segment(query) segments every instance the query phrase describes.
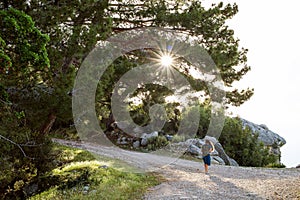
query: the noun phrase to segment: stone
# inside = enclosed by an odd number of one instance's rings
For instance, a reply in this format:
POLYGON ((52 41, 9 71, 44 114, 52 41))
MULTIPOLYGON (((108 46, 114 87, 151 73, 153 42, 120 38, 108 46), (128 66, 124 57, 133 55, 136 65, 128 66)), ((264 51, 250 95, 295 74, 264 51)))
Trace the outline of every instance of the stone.
POLYGON ((172 141, 173 137, 172 135, 167 135, 169 134, 165 135, 165 136, 167 140, 168 141, 172 141))
POLYGON ((300 164, 295 167, 299 169, 300 169, 300 164))
POLYGON ((88 191, 89 190, 89 186, 84 186, 83 190, 88 191))
POLYGON ((102 165, 97 168, 108 169, 108 166, 106 165, 102 165))
POLYGON ((219 156, 212 156, 212 159, 218 162, 218 164, 223 165, 225 165, 224 159, 223 161, 219 156))
POLYGON ((218 152, 218 156, 224 161, 226 165, 230 165, 229 157, 226 153, 222 146, 219 142, 218 142, 214 144, 215 148, 218 152))
POLYGON ((220 164, 224 165, 223 164, 235 166, 238 166, 238 163, 227 155, 225 151, 222 146, 217 139, 211 136, 206 136, 202 139, 199 139, 195 138, 189 139, 184 142, 180 142, 178 143, 172 144, 173 148, 175 146, 181 149, 186 149, 186 152, 191 153, 191 154, 196 156, 196 157, 201 159, 202 157, 201 147, 205 144, 205 139, 207 139, 211 141, 214 145, 215 147, 215 151, 211 153, 212 158, 217 158, 215 159, 214 159, 216 163, 220 164))
POLYGON ((33 183, 35 184, 27 185, 25 186, 23 190, 25 191, 23 192, 27 195, 25 196, 30 196, 37 193, 37 192, 39 188, 37 183, 33 183))
POLYGON ((83 189, 83 194, 87 194, 89 191, 90 187, 88 186, 84 186, 83 189))
POLYGON ((209 136, 205 136, 203 139, 204 143, 206 141, 204 140, 209 140, 210 141, 214 144, 218 143, 218 141, 215 137, 209 136))
POLYGON ((198 139, 196 143, 195 144, 196 146, 201 147, 205 144, 204 140, 198 139))
POLYGON ((133 143, 133 148, 137 149, 138 148, 140 147, 140 141, 136 141, 134 142, 133 143))
POLYGON ((266 125, 258 125, 249 121, 245 120, 246 119, 241 119, 244 129, 245 127, 249 127, 253 134, 257 133, 259 134, 258 139, 263 142, 266 146, 271 146, 282 147, 285 143, 286 145, 286 140, 277 134, 268 129, 266 125))
POLYGON ((187 146, 192 145, 190 144, 196 145, 196 143, 197 143, 199 139, 191 138, 193 139, 189 139, 184 142, 179 142, 183 144, 183 146, 187 146))
POLYGON ((264 124, 260 124, 259 126, 264 129, 267 130, 269 130, 267 126, 264 124))
POLYGON ((282 137, 276 133, 275 133, 272 131, 265 125, 264 124, 258 125, 254 123, 241 118, 242 123, 243 127, 244 128, 248 127, 252 132, 252 134, 258 133, 258 140, 264 143, 265 146, 269 148, 272 153, 278 157, 276 158, 278 158, 276 162, 280 163, 280 159, 281 155, 280 147, 282 147, 285 143, 286 145, 286 140, 282 137))
POLYGON ((121 134, 117 140, 117 144, 122 145, 128 145, 131 140, 132 142, 132 138, 128 138, 124 136, 121 136, 121 134))
POLYGON ((158 133, 159 132, 155 131, 149 134, 146 133, 142 134, 141 138, 142 140, 141 139, 141 144, 142 146, 146 146, 148 143, 148 139, 156 137, 158 137, 158 133))
POLYGON ((127 140, 126 137, 122 137, 121 140, 120 144, 125 145, 127 145, 129 143, 125 140, 127 140))
POLYGON ((201 155, 202 153, 201 154, 201 149, 195 145, 191 144, 193 145, 190 145, 187 151, 193 155, 201 155))
POLYGON ((229 159, 230 166, 239 166, 239 165, 234 159, 230 158, 229 159))

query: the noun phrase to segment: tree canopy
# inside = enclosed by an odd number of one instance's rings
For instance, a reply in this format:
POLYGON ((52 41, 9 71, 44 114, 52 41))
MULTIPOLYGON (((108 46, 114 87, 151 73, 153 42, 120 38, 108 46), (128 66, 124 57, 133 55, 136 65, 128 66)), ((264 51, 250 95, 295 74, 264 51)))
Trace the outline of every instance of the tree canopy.
MULTIPOLYGON (((71 2, 67 1, 45 1, 41 0, 21 1, 16 2, 7 0, 0 5, 3 8, 11 6, 24 11, 31 16, 36 21, 36 25, 45 33, 49 35, 51 39, 47 48, 51 64, 51 68, 56 75, 62 76, 68 72, 74 66, 78 68, 83 59, 95 46, 97 41, 104 40, 116 33, 126 30, 143 27, 161 27, 178 31, 196 37, 199 44, 203 45, 210 54, 220 71, 223 81, 228 89, 226 95, 228 104, 239 106, 253 95, 253 89, 247 89, 239 91, 232 87, 233 81, 238 81, 251 69, 247 64, 246 49, 239 47, 239 40, 234 36, 234 32, 226 25, 226 21, 231 18, 238 12, 238 8, 236 4, 230 5, 226 5, 222 3, 212 5, 210 8, 206 8, 198 1, 165 1, 161 0, 141 1, 126 0, 120 1, 82 1, 76 0, 71 2)), ((201 89, 199 83, 195 82, 195 87, 201 89)))

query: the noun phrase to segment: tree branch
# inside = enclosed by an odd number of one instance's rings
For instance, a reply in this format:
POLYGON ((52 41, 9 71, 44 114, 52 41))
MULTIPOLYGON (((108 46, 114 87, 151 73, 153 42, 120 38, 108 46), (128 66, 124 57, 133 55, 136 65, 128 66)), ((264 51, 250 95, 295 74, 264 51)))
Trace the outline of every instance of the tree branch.
POLYGON ((33 158, 32 158, 26 155, 26 154, 21 146, 15 142, 1 135, 0 134, 0 138, 1 138, 17 146, 21 151, 24 156, 25 157, 31 159, 35 159, 33 158))
POLYGON ((135 6, 142 7, 149 7, 147 5, 143 4, 123 4, 112 3, 108 4, 108 7, 113 6, 114 6, 129 7, 127 6, 131 7, 137 7, 135 6))

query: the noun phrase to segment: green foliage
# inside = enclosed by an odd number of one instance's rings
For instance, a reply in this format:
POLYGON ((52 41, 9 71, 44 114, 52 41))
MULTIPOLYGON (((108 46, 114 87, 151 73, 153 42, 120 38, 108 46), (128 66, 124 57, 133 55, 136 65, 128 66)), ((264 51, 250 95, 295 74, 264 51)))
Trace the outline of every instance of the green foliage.
POLYGON ((56 160, 58 164, 57 167, 47 174, 40 183, 43 187, 44 190, 29 199, 33 200, 42 199, 137 199, 141 198, 144 192, 150 187, 159 184, 159 181, 157 177, 150 174, 140 174, 120 171, 113 168, 112 160, 105 158, 97 159, 103 161, 96 161, 92 154, 86 151, 74 148, 65 147, 60 145, 55 145, 54 152, 60 152, 56 160))
POLYGON ((0 81, 7 86, 23 87, 28 84, 32 84, 43 81, 45 71, 49 66, 49 61, 46 49, 46 44, 49 40, 48 36, 41 33, 39 29, 36 28, 32 18, 21 11, 11 8, 0 11, 0 25, 1 29, 0 38, 0 57, 1 61, 0 66, 0 81))
POLYGON ((200 118, 198 131, 197 135, 201 138, 203 138, 207 133, 211 117, 211 108, 209 106, 205 105, 201 106, 200 106, 199 110, 200 118))
POLYGON ((132 59, 126 56, 123 56, 114 61, 106 70, 103 74, 98 84, 96 95, 96 109, 97 113, 100 117, 100 120, 105 121, 102 119, 105 119, 109 117, 111 110, 111 96, 116 83, 122 76, 123 75, 131 69, 135 67, 136 67, 137 63, 132 59))
MULTIPOLYGON (((5 9, 13 7, 26 12, 31 16, 40 30, 49 35, 50 39, 47 48, 51 65, 45 82, 49 95, 42 93, 48 104, 43 103, 38 104, 46 109, 30 119, 31 123, 36 122, 37 115, 42 119, 50 113, 54 113, 57 117, 56 126, 68 126, 71 122, 71 99, 67 94, 71 93, 75 75, 82 61, 99 41, 103 41, 115 33, 140 27, 161 27, 173 29, 195 38, 197 43, 201 44, 210 54, 219 69, 226 86, 230 89, 226 94, 228 104, 239 105, 249 99, 254 92, 250 89, 239 91, 232 88, 232 83, 241 79, 250 69, 246 62, 247 49, 239 48, 239 40, 234 36, 234 32, 226 25, 226 21, 234 16, 238 11, 237 4, 227 5, 222 3, 216 4, 207 9, 202 6, 201 2, 193 0, 188 2, 176 1, 160 1, 152 0, 139 3, 125 0, 115 2, 90 0, 84 1, 75 0, 71 2, 65 0, 59 1, 34 0, 29 3, 25 0, 19 1, 6 1, 0 4, 0 8, 5 9), (243 66, 238 68, 235 66, 243 66)), ((100 121, 105 122, 110 114, 110 101, 112 89, 121 76, 138 64, 145 62, 145 52, 135 51, 117 60, 107 69, 99 83, 96 96, 96 108, 100 121)), ((147 102, 145 97, 141 108, 132 108, 131 112, 138 124, 144 125, 149 122, 148 109, 152 102, 147 102)), ((190 71, 193 66, 181 66, 180 71, 186 75, 194 89, 207 91, 206 85, 192 76, 190 71)), ((167 129, 177 131, 179 125, 176 116, 168 116, 170 121, 167 129)), ((151 96, 158 95, 157 99, 164 97, 168 91, 166 88, 155 91, 151 96)), ((8 67, 11 62, 9 56, 2 54, 2 58, 8 67)), ((206 127, 202 123, 200 134, 206 131, 206 127)), ((35 108, 28 112, 35 113, 41 108, 35 108)), ((36 105, 32 98, 20 102, 32 102, 36 105)), ((5 46, 5 40, 0 40, 1 46, 5 46)), ((151 91, 151 88, 144 86, 145 90, 151 91)), ((31 116, 25 112, 28 119, 31 116)), ((104 122, 100 126, 104 127, 104 122)))
POLYGON ((239 163, 239 165, 246 166, 251 166, 258 167, 265 166, 276 161, 276 156, 270 153, 268 148, 265 147, 261 141, 260 143, 258 139, 258 134, 253 134, 249 128, 243 128, 241 121, 237 118, 231 118, 227 117, 225 121, 224 127, 221 135, 219 139, 220 142, 223 146, 225 150, 228 155, 239 163))
MULTIPOLYGON (((111 22, 110 18, 105 17, 104 11, 107 7, 107 2, 90 0, 86 1, 55 1, 51 2, 44 0, 24 1, 6 1, 0 4, 0 8, 4 10, 13 7, 23 11, 30 15, 38 28, 48 35, 50 39, 46 47, 48 55, 48 67, 50 59, 50 66, 47 70, 48 73, 44 74, 39 82, 42 88, 42 91, 36 88, 33 89, 29 88, 29 94, 26 99, 19 95, 14 99, 24 104, 20 105, 27 108, 27 112, 36 113, 36 116, 27 115, 31 123, 29 125, 35 128, 42 125, 49 114, 56 116, 55 127, 64 127, 69 126, 72 121, 71 97, 74 80, 76 73, 82 61, 95 45, 98 41, 106 39, 110 32, 111 22), (35 99, 36 93, 42 98, 46 99, 46 102, 35 99), (36 120, 38 117, 43 120, 36 120), (38 121, 41 124, 37 125, 38 121)), ((41 44, 38 38, 29 41, 32 46, 41 44)), ((19 25, 20 30, 29 28, 30 23, 19 25)), ((11 63, 10 59, 1 55, 0 60, 3 56, 7 64, 11 63)), ((36 73, 37 67, 31 73, 41 77, 40 72, 36 73)), ((29 38, 25 34, 21 41, 28 41, 29 38)), ((27 78, 29 77, 18 69, 19 74, 27 78)), ((0 53, 1 47, 6 45, 0 38, 0 53)), ((34 56, 21 56, 30 59, 34 56)), ((27 89, 29 85, 23 82, 27 89)), ((22 45, 27 49, 20 41, 18 45, 22 45)), ((33 59, 29 61, 33 64, 33 59)), ((40 67, 45 66, 41 64, 40 67)), ((18 93, 23 91, 16 91, 18 93)))
MULTIPOLYGON (((0 189, 0 198, 9 199, 21 198, 24 197, 24 188, 33 183, 38 181, 41 175, 47 172, 53 165, 52 161, 54 157, 49 154, 51 149, 52 145, 50 141, 47 137, 40 137, 39 133, 33 132, 23 127, 8 129, 8 127, 4 127, 2 126, 0 130, 1 139, 0 140, 1 144, 0 161, 1 162, 0 179, 1 184, 0 189), (2 138, 2 136, 10 140, 8 141, 2 138)), ((5 121, 1 121, 2 124, 5 121)), ((12 117, 9 119, 13 119, 12 117)))
POLYGON ((172 141, 174 143, 182 142, 186 141, 185 135, 179 135, 177 134, 173 136, 172 141))
MULTIPOLYGON (((42 34, 35 26, 31 18, 23 12, 11 8, 0 11, 0 25, 1 29, 0 38, 1 47, 0 52, 0 58, 6 60, 0 64, 0 138, 0 160, 1 164, 0 177, 1 181, 0 192, 0 198, 12 199, 19 198, 24 198, 24 193, 23 189, 41 177, 39 176, 51 168, 51 162, 53 158, 49 154, 52 146, 50 140, 45 136, 36 131, 32 131, 31 127, 28 126, 30 113, 23 107, 19 105, 23 102, 14 98, 19 95, 18 91, 22 90, 25 94, 36 85, 43 81, 49 67, 49 60, 47 56, 46 44, 49 39, 47 35, 42 34)), ((28 103, 32 106, 33 101, 28 103)))
POLYGON ((153 137, 148 139, 147 150, 152 151, 154 151, 162 148, 166 146, 167 144, 168 146, 168 142, 165 136, 160 135, 157 137, 153 137))
MULTIPOLYGON (((56 112, 63 110, 70 117, 70 99, 66 97, 72 86, 75 74, 85 56, 93 49, 98 41, 103 41, 111 35, 115 33, 140 27, 161 27, 173 29, 195 38, 197 43, 201 44, 210 54, 219 69, 224 82, 228 89, 226 96, 228 104, 239 105, 249 99, 253 95, 253 90, 249 89, 238 91, 232 87, 232 83, 241 79, 251 68, 246 64, 247 58, 247 49, 239 48, 239 40, 234 37, 234 32, 226 25, 226 21, 231 18, 238 12, 238 8, 236 4, 230 4, 226 5, 222 3, 216 4, 207 9, 202 6, 201 2, 193 0, 185 3, 176 1, 158 1, 154 0, 138 3, 125 0, 115 2, 90 0, 84 1, 75 0, 71 3, 65 0, 59 1, 34 0, 29 3, 25 0, 19 1, 6 1, 0 4, 0 8, 5 9, 9 7, 13 7, 26 12, 32 17, 36 24, 44 33, 48 34, 51 39, 47 47, 48 52, 51 65, 49 72, 47 84, 55 89, 56 93, 52 94, 54 108, 49 110, 56 112), (60 100, 60 104, 55 103, 55 98, 60 100), (243 66, 238 68, 235 66, 243 66)), ((100 120, 109 116, 111 88, 114 84, 125 72, 136 64, 142 62, 144 54, 140 51, 136 51, 131 54, 135 56, 135 60, 128 56, 122 59, 121 62, 116 62, 111 70, 101 83, 101 87, 97 92, 98 111, 100 120)), ((185 73, 194 89, 208 91, 204 83, 192 77, 190 70, 193 66, 182 66, 181 71, 185 73)), ((4 63, 10 63, 10 60, 3 54, 4 63)), ((0 40, 1 47, 6 43, 0 40)), ((64 117, 60 116, 59 119, 63 121, 64 117)), ((69 118, 68 116, 64 123, 68 122, 69 118)))
POLYGON ((272 163, 270 164, 269 164, 265 167, 274 168, 286 168, 286 166, 282 163, 272 163))

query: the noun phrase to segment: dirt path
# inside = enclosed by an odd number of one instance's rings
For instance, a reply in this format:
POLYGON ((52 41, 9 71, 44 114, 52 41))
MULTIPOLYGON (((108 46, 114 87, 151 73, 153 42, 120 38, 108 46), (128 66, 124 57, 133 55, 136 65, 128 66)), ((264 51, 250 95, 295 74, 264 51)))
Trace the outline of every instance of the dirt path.
POLYGON ((70 146, 86 149, 97 154, 125 161, 129 164, 143 170, 150 171, 155 171, 162 175, 167 181, 155 187, 150 189, 148 193, 144 196, 144 199, 151 200, 157 200, 198 199, 274 199, 300 199, 300 169, 271 169, 261 168, 239 167, 216 165, 210 166, 210 174, 206 175, 202 172, 203 168, 202 163, 179 159, 175 160, 168 157, 136 152, 122 150, 118 148, 99 146, 87 143, 82 143, 60 140, 56 140, 56 142, 70 146))

